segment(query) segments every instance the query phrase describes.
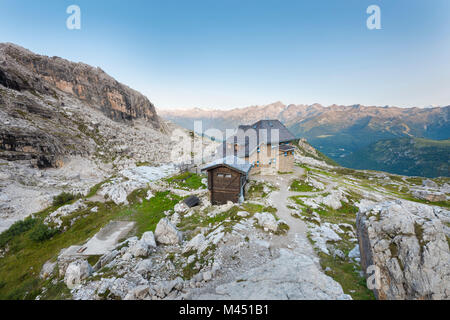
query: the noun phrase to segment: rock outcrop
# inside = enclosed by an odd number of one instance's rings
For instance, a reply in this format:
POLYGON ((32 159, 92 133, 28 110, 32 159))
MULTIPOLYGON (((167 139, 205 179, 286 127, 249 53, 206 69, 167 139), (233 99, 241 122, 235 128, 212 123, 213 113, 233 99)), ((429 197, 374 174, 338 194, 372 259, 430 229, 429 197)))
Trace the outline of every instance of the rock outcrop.
POLYGON ((357 216, 357 228, 362 268, 371 278, 375 295, 379 299, 450 299, 450 257, 449 248, 443 226, 437 211, 443 210, 436 207, 398 200, 385 202, 360 210, 357 216))
POLYGON ((343 292, 342 287, 331 278, 323 273, 312 258, 306 255, 299 255, 295 254, 289 250, 281 249, 279 257, 245 273, 240 276, 239 280, 217 286, 214 293, 200 295, 195 299, 205 299, 216 300, 229 299, 234 300, 238 299, 245 300, 298 300, 307 299, 330 300, 349 300, 352 298, 343 292))
POLYGON ((92 268, 86 260, 81 260, 70 263, 67 268, 64 280, 68 288, 71 289, 78 285, 82 284, 82 281, 89 277, 93 272, 92 268))
POLYGON ((153 104, 144 96, 138 92, 120 83, 108 75, 101 69, 92 67, 82 63, 76 63, 57 57, 49 57, 35 54, 19 46, 4 42, 0 47, 0 84, 8 88, 19 91, 27 90, 46 95, 57 95, 61 91, 77 98, 94 108, 98 108, 106 115, 114 120, 120 121, 138 119, 142 118, 152 123, 154 127, 160 127, 160 123, 153 104))
POLYGON ((167 218, 164 218, 159 221, 155 230, 155 237, 157 242, 162 244, 171 245, 177 244, 182 241, 182 236, 180 232, 173 225, 167 218))
POLYGON ((0 158, 10 161, 25 161, 38 168, 61 167, 69 157, 77 156, 102 158, 108 160, 124 155, 133 155, 133 145, 142 151, 150 142, 164 138, 169 129, 159 118, 152 103, 142 94, 118 82, 101 70, 81 63, 75 63, 56 57, 48 57, 35 54, 21 47, 7 43, 0 43, 0 158), (143 138, 133 137, 133 127, 143 127, 152 132, 142 132, 143 138), (127 146, 120 140, 121 131, 127 131, 127 146))

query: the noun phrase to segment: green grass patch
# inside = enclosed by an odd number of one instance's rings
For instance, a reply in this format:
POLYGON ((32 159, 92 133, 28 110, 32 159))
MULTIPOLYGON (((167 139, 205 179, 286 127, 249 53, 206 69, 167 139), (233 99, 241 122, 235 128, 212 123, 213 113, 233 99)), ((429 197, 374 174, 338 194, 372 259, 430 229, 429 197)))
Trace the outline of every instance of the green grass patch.
POLYGON ((247 195, 249 199, 251 199, 266 198, 269 194, 271 192, 277 189, 273 186, 267 183, 261 182, 252 182, 249 188, 248 189, 247 195))
POLYGON ((97 193, 102 186, 107 183, 111 182, 114 177, 112 177, 95 185, 91 188, 86 196, 87 199, 92 197, 97 194, 97 193))
POLYGON ((313 192, 318 190, 300 180, 295 180, 291 183, 290 188, 290 190, 296 192, 313 192))
POLYGON ((164 212, 173 208, 182 198, 167 191, 162 192, 158 192, 149 200, 144 199, 148 190, 140 189, 129 195, 128 200, 134 203, 134 205, 122 210, 119 216, 123 219, 136 221, 137 227, 137 235, 139 236, 148 231, 154 231, 159 220, 165 217, 164 212))
POLYGON ((292 171, 288 172, 284 172, 278 171, 279 176, 280 175, 284 175, 293 174, 293 172, 292 171))
POLYGON ((178 188, 186 190, 190 190, 205 189, 206 187, 207 186, 202 183, 202 179, 206 177, 204 175, 200 175, 188 172, 184 172, 184 173, 171 177, 165 180, 172 186, 174 186, 178 188))
POLYGON ((29 217, 24 220, 15 222, 11 227, 0 234, 0 248, 4 248, 8 243, 10 241, 15 237, 16 237, 28 231, 34 227, 36 225, 37 221, 36 219, 29 217))
POLYGON ((33 228, 30 233, 30 239, 35 242, 43 242, 50 239, 59 232, 58 231, 58 230, 50 228, 42 222, 41 222, 36 225, 33 228))
POLYGON ((147 161, 138 161, 140 162, 136 162, 136 166, 138 167, 147 166, 151 166, 151 163, 147 161))
POLYGON ((74 200, 81 197, 79 196, 81 195, 76 195, 71 193, 63 192, 53 198, 53 206, 57 207, 58 206, 62 206, 70 203, 74 200))
MULTIPOLYGON (((149 200, 145 200, 147 189, 141 189, 132 193, 128 198, 129 206, 119 206, 111 202, 102 203, 98 202, 89 202, 88 207, 63 219, 63 226, 68 224, 73 217, 79 218, 64 232, 55 234, 48 238, 48 231, 35 226, 40 225, 48 214, 58 207, 52 207, 35 214, 35 219, 18 222, 0 236, 8 245, 9 250, 0 261, 0 278, 2 282, 0 289, 0 299, 34 299, 40 293, 42 288, 47 284, 38 277, 43 264, 49 260, 55 260, 62 249, 74 245, 80 245, 93 236, 103 227, 113 220, 136 221, 138 235, 150 230, 154 231, 158 222, 164 216, 164 211, 172 209, 181 198, 168 192, 159 192, 149 200), (98 206, 98 210, 95 214, 89 210, 94 206, 98 206), (32 239, 35 232, 39 235, 36 242, 32 239)), ((56 299, 64 298, 65 290, 55 290, 47 294, 56 299)))
MULTIPOLYGON (((336 281, 342 286, 344 293, 349 294, 354 300, 375 300, 375 297, 372 291, 367 288, 365 278, 360 276, 360 274, 354 269, 358 266, 355 263, 325 254, 319 251, 318 255, 320 259, 320 263, 324 271, 327 267, 331 270, 324 272, 336 281)), ((345 255, 348 253, 348 246, 344 245, 347 249, 343 250, 345 255)))

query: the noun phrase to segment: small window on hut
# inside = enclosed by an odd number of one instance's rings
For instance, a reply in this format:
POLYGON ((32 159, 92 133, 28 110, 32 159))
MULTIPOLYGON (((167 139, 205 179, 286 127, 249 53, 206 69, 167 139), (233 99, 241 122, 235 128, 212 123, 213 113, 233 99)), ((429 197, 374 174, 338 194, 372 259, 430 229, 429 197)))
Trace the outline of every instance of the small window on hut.
POLYGON ((222 178, 224 177, 224 174, 220 173, 219 174, 218 172, 217 177, 222 178))
POLYGON ((231 174, 227 174, 226 173, 225 178, 229 179, 233 176, 231 174))

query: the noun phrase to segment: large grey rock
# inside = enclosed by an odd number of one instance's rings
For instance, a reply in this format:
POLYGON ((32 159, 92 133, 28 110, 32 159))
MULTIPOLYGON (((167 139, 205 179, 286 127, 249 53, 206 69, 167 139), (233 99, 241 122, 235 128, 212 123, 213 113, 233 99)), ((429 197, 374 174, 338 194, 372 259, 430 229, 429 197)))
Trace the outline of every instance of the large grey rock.
POLYGON ((138 241, 131 246, 130 247, 128 251, 132 256, 137 257, 147 257, 152 249, 156 248, 156 243, 155 238, 153 232, 149 231, 144 233, 139 241, 138 241))
POLYGON ((258 225, 271 231, 276 232, 278 229, 278 224, 275 218, 271 213, 264 212, 262 213, 257 213, 253 216, 258 220, 258 225))
POLYGON ((317 263, 312 257, 302 254, 298 254, 286 249, 280 249, 280 256, 258 267, 252 269, 240 275, 235 281, 219 285, 215 289, 215 293, 202 293, 194 299, 205 299, 220 300, 224 299, 239 300, 296 300, 307 299, 332 300, 351 299, 351 297, 343 292, 342 287, 330 277, 324 274, 317 263))
POLYGON ((150 288, 148 285, 140 285, 130 290, 124 299, 125 300, 142 300, 148 296, 150 288))
POLYGON ((443 226, 438 217, 435 207, 406 201, 396 201, 394 202, 384 202, 361 210, 357 216, 357 231, 361 256, 361 267, 372 277, 373 291, 378 299, 450 299, 450 258, 449 247, 444 233, 443 226), (368 269, 371 265, 374 270, 379 270, 379 280, 374 282, 373 270, 368 269))
POLYGON ((155 237, 152 231, 150 231, 143 233, 143 234, 140 241, 143 243, 144 243, 150 248, 156 248, 157 246, 155 239, 155 237))
POLYGON ((92 273, 92 268, 86 260, 79 260, 74 262, 73 262, 67 267, 65 275, 64 281, 69 289, 71 289, 81 284, 83 280, 87 279, 92 273))
POLYGON ((155 237, 157 242, 164 244, 170 245, 177 244, 182 241, 182 236, 181 234, 176 228, 167 218, 162 218, 157 225, 155 232, 155 237))
POLYGON ((40 274, 40 278, 45 279, 46 279, 53 275, 55 271, 56 263, 56 262, 47 261, 43 266, 41 271, 40 274))
POLYGON ((208 246, 208 242, 206 240, 204 235, 200 233, 193 238, 187 243, 183 249, 183 253, 186 253, 193 250, 198 252, 199 253, 203 252, 207 247, 208 246))
POLYGON ((423 186, 431 188, 437 188, 439 187, 437 183, 429 179, 425 179, 427 180, 423 180, 423 186))
POLYGON ((99 270, 105 266, 113 260, 119 253, 117 250, 113 250, 103 255, 97 262, 94 266, 93 269, 95 271, 99 270))
POLYGON ((431 202, 435 202, 446 201, 447 197, 446 194, 445 194, 441 192, 437 192, 425 190, 417 190, 413 192, 413 196, 419 199, 426 200, 431 202))
POLYGON ((152 268, 153 265, 151 260, 150 259, 146 259, 141 261, 136 265, 135 272, 143 276, 145 276, 149 273, 151 272, 152 268))

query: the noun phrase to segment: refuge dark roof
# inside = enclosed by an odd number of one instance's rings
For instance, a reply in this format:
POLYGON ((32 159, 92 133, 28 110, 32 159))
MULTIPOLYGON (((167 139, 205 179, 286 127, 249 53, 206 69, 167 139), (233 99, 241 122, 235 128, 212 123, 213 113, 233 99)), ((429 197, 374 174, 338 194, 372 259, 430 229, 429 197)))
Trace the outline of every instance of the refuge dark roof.
POLYGON ((237 144, 246 147, 244 148, 240 148, 237 155, 239 157, 246 157, 253 153, 261 144, 273 144, 289 142, 295 140, 295 136, 278 120, 261 120, 251 125, 239 125, 237 132, 226 140, 226 144, 237 144), (256 142, 250 142, 250 137, 256 137, 256 142))
POLYGON ((240 125, 236 134, 228 138, 227 141, 229 143, 235 143, 237 140, 240 145, 244 144, 244 136, 255 134, 257 138, 258 145, 262 143, 280 143, 287 142, 295 140, 295 136, 278 120, 261 120, 251 125, 240 125), (252 133, 251 130, 255 130, 252 133), (278 131, 278 134, 275 132, 278 131))

